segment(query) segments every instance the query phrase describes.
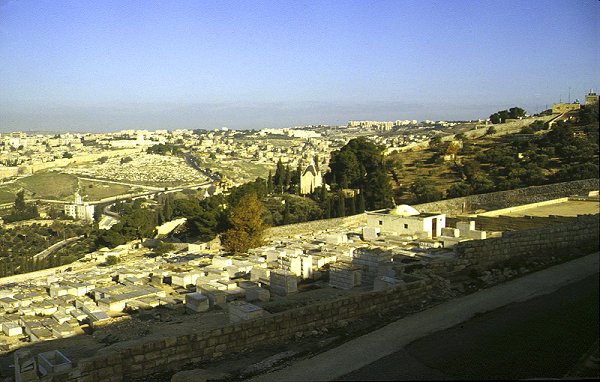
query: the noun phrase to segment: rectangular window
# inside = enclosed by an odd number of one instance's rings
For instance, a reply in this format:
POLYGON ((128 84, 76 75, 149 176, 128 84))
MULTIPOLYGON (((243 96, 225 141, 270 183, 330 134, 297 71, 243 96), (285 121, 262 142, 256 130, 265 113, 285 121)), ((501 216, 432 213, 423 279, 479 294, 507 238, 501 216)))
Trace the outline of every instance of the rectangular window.
POLYGON ((383 225, 383 221, 379 220, 379 225, 383 225))
POLYGON ((404 224, 404 228, 407 229, 408 229, 408 224, 404 224))

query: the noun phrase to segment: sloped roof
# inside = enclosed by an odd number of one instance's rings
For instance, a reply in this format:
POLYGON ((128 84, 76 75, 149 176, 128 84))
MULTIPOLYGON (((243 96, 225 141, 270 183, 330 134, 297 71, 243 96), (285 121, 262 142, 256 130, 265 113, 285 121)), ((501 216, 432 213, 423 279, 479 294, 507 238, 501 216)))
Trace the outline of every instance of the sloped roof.
POLYGON ((315 167, 315 166, 311 164, 304 170, 303 175, 304 175, 308 172, 310 172, 314 175, 312 176, 317 176, 318 172, 315 167))

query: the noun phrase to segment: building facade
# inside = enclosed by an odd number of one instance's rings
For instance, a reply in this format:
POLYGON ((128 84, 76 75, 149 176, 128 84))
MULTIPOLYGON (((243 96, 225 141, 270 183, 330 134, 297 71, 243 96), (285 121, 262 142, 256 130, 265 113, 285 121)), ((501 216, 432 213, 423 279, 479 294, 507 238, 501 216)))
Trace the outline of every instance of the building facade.
POLYGON ((552 105, 552 113, 555 114, 560 114, 572 111, 580 110, 581 106, 579 103, 558 103, 552 105))
POLYGON ((421 237, 430 239, 440 236, 442 228, 445 228, 445 214, 420 213, 412 207, 406 205, 402 205, 393 209, 389 209, 367 212, 367 227, 377 229, 381 233, 386 233, 398 235, 416 235, 421 237))
POLYGON ((585 104, 586 106, 595 104, 598 105, 599 101, 599 96, 594 92, 590 91, 585 97, 585 104))
POLYGON ((312 193, 317 188, 323 185, 321 172, 315 165, 311 164, 302 172, 300 180, 300 194, 304 195, 312 193))
POLYGON ((95 206, 83 201, 81 196, 77 192, 75 195, 75 202, 72 204, 68 204, 64 206, 64 211, 65 215, 69 216, 77 220, 82 220, 90 222, 94 219, 95 206))

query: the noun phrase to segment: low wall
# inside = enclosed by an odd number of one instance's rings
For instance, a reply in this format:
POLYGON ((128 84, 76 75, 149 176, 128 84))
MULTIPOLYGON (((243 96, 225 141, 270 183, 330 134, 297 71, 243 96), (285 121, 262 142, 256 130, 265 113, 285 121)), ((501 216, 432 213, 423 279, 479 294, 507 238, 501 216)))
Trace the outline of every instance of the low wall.
MULTIPOLYGON (((525 216, 521 217, 503 216, 483 216, 479 215, 468 219, 475 222, 475 225, 478 230, 489 231, 519 231, 528 230, 546 227, 552 225, 576 222, 579 217, 551 216, 544 217, 540 216, 525 216)), ((466 220, 463 218, 458 218, 448 217, 446 220, 446 226, 455 227, 457 222, 466 220)))
POLYGON ((278 313, 254 320, 227 325, 219 329, 154 340, 143 340, 122 344, 90 358, 79 360, 69 373, 54 376, 53 381, 84 382, 93 381, 105 382, 124 381, 145 377, 155 373, 167 370, 177 370, 187 364, 213 360, 224 355, 265 346, 271 343, 290 340, 297 333, 317 329, 338 327, 340 321, 350 322, 360 317, 393 311, 407 305, 418 304, 429 295, 433 288, 430 282, 423 280, 403 284, 381 291, 369 292, 332 301, 323 302, 278 313))
POLYGON ((360 225, 362 223, 366 223, 367 219, 365 213, 358 214, 346 217, 338 218, 317 220, 308 222, 287 225, 269 228, 266 233, 267 238, 291 236, 299 234, 303 234, 321 231, 337 229, 344 227, 360 225))
POLYGON ((496 216, 505 215, 529 209, 536 207, 538 207, 560 203, 567 202, 569 199, 569 197, 565 197, 561 198, 555 199, 550 200, 527 204, 523 204, 518 206, 505 208, 497 210, 489 211, 478 215, 480 216, 488 216, 492 217, 496 216))
POLYGON ((567 197, 572 195, 576 195, 599 189, 599 179, 589 179, 577 181, 566 182, 540 186, 535 186, 519 189, 495 192, 486 194, 474 195, 428 203, 421 204, 413 206, 422 212, 442 212, 451 215, 466 214, 481 210, 489 211, 507 208, 518 205, 545 202, 549 200, 567 197))
POLYGON ((454 261, 454 270, 461 270, 466 268, 482 270, 511 259, 523 257, 530 261, 547 258, 553 254, 570 250, 574 252, 582 246, 598 248, 598 239, 600 228, 599 215, 584 215, 578 217, 576 221, 552 225, 547 227, 522 231, 504 232, 502 237, 462 242, 457 244, 453 248, 458 257, 454 261))

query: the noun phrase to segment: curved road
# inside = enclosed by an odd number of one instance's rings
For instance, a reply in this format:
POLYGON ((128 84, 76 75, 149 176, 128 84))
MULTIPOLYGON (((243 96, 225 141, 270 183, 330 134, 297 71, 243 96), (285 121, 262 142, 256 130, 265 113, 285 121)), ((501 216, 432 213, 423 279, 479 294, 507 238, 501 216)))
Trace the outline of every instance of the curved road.
POLYGON ((347 342, 338 347, 319 354, 311 358, 300 360, 286 368, 255 377, 250 381, 326 381, 335 380, 385 357, 403 350, 405 346, 416 340, 438 331, 452 327, 468 320, 476 314, 490 311, 514 302, 523 302, 539 296, 551 293, 567 285, 593 275, 597 275, 599 270, 599 254, 596 253, 525 276, 488 289, 481 290, 472 294, 455 299, 399 320, 375 331, 347 342))
POLYGON ((59 242, 54 244, 42 251, 38 253, 33 256, 33 259, 42 260, 44 259, 55 251, 73 242, 81 239, 85 237, 84 235, 79 235, 81 236, 72 237, 59 242))

